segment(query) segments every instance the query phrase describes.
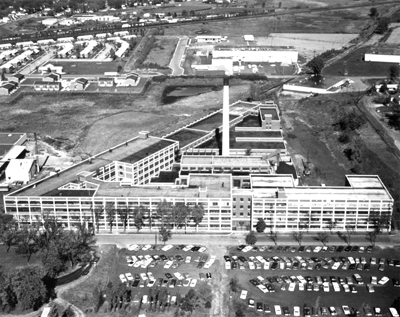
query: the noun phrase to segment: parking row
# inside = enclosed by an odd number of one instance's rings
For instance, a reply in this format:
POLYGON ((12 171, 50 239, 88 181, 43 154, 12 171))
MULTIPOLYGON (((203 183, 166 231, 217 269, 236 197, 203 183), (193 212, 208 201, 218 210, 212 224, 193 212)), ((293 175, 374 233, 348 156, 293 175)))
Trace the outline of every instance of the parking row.
POLYGON ((181 250, 185 252, 198 252, 203 253, 207 251, 207 248, 203 246, 185 245, 176 245, 178 246, 170 245, 149 245, 151 244, 143 245, 132 244, 128 246, 128 250, 136 252, 141 251, 162 251, 166 252, 173 249, 177 250, 181 250))
POLYGON ((310 253, 320 253, 318 252, 327 253, 340 253, 345 252, 347 253, 352 252, 365 253, 363 252, 371 253, 375 247, 371 246, 366 247, 360 246, 315 246, 267 246, 260 246, 262 247, 255 246, 243 245, 239 245, 237 248, 238 251, 245 252, 265 252, 263 251, 270 252, 290 252, 294 253, 297 252, 301 253, 305 252, 310 253))
MULTIPOLYGON (((302 316, 306 317, 319 316, 335 316, 339 315, 354 316, 361 316, 361 312, 357 309, 348 305, 323 307, 315 307, 304 305, 302 309, 298 306, 291 307, 278 305, 271 305, 266 303, 258 302, 251 298, 247 299, 247 304, 249 308, 255 309, 259 312, 263 312, 266 314, 274 314, 278 316, 291 316, 298 317, 302 316)), ((377 317, 381 317, 384 312, 380 307, 372 307, 368 306, 363 308, 365 316, 369 317, 373 316, 377 317)), ((398 313, 396 309, 391 307, 387 310, 391 317, 399 317, 398 313)), ((242 291, 240 298, 246 300, 248 294, 242 291)))
POLYGON ((188 264, 192 263, 196 264, 197 268, 210 268, 215 261, 216 257, 214 256, 209 257, 206 253, 199 256, 193 257, 189 255, 184 257, 181 255, 167 256, 163 254, 158 255, 158 254, 151 255, 147 254, 148 255, 132 255, 134 256, 126 255, 126 261, 128 266, 136 268, 154 268, 158 265, 162 266, 166 269, 175 269, 184 264, 188 264))
POLYGON ((385 265, 400 267, 400 260, 396 259, 390 259, 371 257, 372 258, 362 257, 342 257, 304 257, 300 256, 292 257, 280 256, 282 257, 275 256, 271 257, 258 255, 259 256, 249 256, 249 257, 233 255, 231 256, 225 254, 225 269, 248 269, 252 270, 256 269, 273 270, 279 269, 284 270, 316 270, 327 269, 338 270, 339 268, 352 271, 356 270, 363 271, 367 271, 371 270, 371 267, 377 265, 378 270, 383 271, 385 270, 385 265))

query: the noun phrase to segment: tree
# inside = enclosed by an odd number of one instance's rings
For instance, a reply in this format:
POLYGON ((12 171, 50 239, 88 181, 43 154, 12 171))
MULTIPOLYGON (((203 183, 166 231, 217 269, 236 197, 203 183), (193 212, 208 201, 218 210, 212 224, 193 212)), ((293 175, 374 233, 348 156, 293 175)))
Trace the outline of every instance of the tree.
POLYGON ((292 236, 293 240, 297 242, 299 245, 300 247, 303 239, 304 232, 301 230, 298 231, 294 231, 292 232, 292 236))
POLYGON ((313 239, 320 242, 325 246, 328 242, 329 237, 327 233, 325 232, 321 232, 317 234, 318 235, 313 238, 313 239))
POLYGON ((389 77, 391 81, 397 81, 399 77, 400 73, 400 69, 399 65, 392 65, 391 67, 390 65, 389 72, 389 77))
POLYGON ((0 220, 0 241, 2 241, 6 247, 6 251, 8 252, 11 246, 15 244, 17 239, 18 233, 17 229, 18 225, 16 221, 12 217, 10 218, 5 216, 11 216, 9 215, 1 215, 0 220))
POLYGON ((20 254, 26 257, 27 257, 27 261, 29 262, 32 255, 38 251, 37 240, 39 232, 38 232, 37 228, 36 228, 32 226, 24 226, 18 231, 17 240, 18 245, 16 250, 17 254, 20 254))
POLYGON ((171 209, 172 214, 171 216, 173 224, 175 229, 179 228, 182 224, 186 223, 186 220, 189 214, 189 208, 183 203, 177 203, 176 205, 172 206, 172 211, 171 209))
POLYGON ((229 287, 231 291, 231 292, 235 293, 239 292, 239 284, 238 279, 235 275, 229 282, 229 287))
POLYGON ((238 309, 235 313, 236 317, 245 317, 245 316, 242 310, 240 309, 238 309))
POLYGON ((375 20, 376 20, 376 19, 379 15, 379 14, 378 10, 374 7, 373 6, 370 10, 369 16, 375 20))
POLYGON ((202 204, 196 204, 195 206, 190 209, 191 213, 191 216, 195 224, 196 228, 196 233, 198 229, 198 225, 202 222, 204 215, 204 209, 202 204))
POLYGON ((172 203, 168 202, 165 200, 162 201, 158 203, 157 210, 156 210, 158 218, 162 219, 161 220, 162 225, 169 224, 169 222, 171 215, 172 203))
POLYGON ((342 240, 347 244, 350 246, 351 244, 351 237, 355 232, 354 226, 348 225, 346 225, 345 228, 346 231, 345 232, 337 231, 337 233, 338 237, 342 240))
POLYGON ((391 217, 390 213, 381 213, 378 211, 372 210, 368 218, 369 227, 371 227, 376 231, 377 235, 381 234, 385 228, 389 233, 390 229, 391 221, 391 217))
POLYGON ((94 205, 96 206, 92 209, 94 222, 96 228, 97 234, 99 234, 100 220, 103 215, 104 211, 104 207, 101 205, 94 205))
MULTIPOLYGON (((136 227, 138 233, 140 231, 144 224, 144 218, 145 210, 142 206, 138 206, 138 207, 134 209, 133 217, 134 223, 135 228, 136 227)), ((150 213, 150 210, 149 211, 150 213)))
POLYGON ((386 17, 381 17, 379 20, 378 25, 376 31, 376 33, 381 34, 385 34, 389 29, 390 22, 390 18, 386 17))
POLYGON ((5 74, 6 73, 6 69, 5 68, 1 68, 1 81, 6 81, 7 80, 5 74))
POLYGON ((251 245, 255 245, 257 241, 257 238, 254 232, 255 231, 251 231, 246 235, 245 242, 246 240, 246 244, 251 245))
POLYGON ((267 235, 269 239, 273 241, 275 245, 277 245, 278 237, 278 232, 273 230, 270 230, 267 235))
POLYGON ((1 266, 0 268, 0 312, 3 312, 8 313, 15 308, 15 306, 17 303, 15 296, 15 295, 12 290, 12 286, 10 282, 9 276, 5 274, 1 271, 1 266))
POLYGON ((266 223, 265 222, 262 218, 259 218, 257 223, 256 226, 256 231, 259 233, 263 233, 267 227, 266 223))
POLYGON ((160 236, 161 234, 161 239, 164 243, 164 244, 172 237, 172 233, 171 230, 168 229, 162 225, 159 230, 160 236))
POLYGON ((38 308, 45 302, 46 296, 46 288, 42 280, 43 274, 42 270, 36 266, 29 266, 18 270, 11 274, 10 279, 10 283, 12 286, 12 291, 15 295, 17 302, 17 306, 22 310, 32 309, 32 308, 36 310, 38 308))
POLYGON ((333 233, 333 229, 336 228, 337 224, 337 221, 335 220, 330 220, 332 219, 328 220, 328 226, 327 226, 331 234, 333 233))
POLYGON ((39 257, 41 260, 44 270, 44 275, 52 278, 56 278, 58 274, 65 270, 65 261, 61 257, 59 252, 55 241, 51 241, 47 248, 43 248, 40 250, 39 257))
POLYGON ((131 209, 127 206, 126 207, 120 208, 117 211, 119 217, 121 222, 122 222, 123 226, 124 233, 126 233, 126 228, 128 223, 129 217, 131 213, 131 209))
POLYGON ((116 57, 115 50, 113 49, 111 49, 109 53, 109 57, 114 60, 116 57))
POLYGON ((375 246, 375 243, 378 236, 378 234, 376 230, 372 230, 374 231, 367 232, 366 235, 366 239, 370 242, 372 246, 375 246))
POLYGON ((319 56, 315 57, 310 61, 308 62, 306 66, 310 68, 314 74, 314 75, 318 75, 321 74, 322 70, 324 67, 324 62, 321 57, 317 57, 319 56))
POLYGON ((105 210, 107 221, 108 224, 110 229, 110 233, 112 233, 112 229, 115 219, 116 212, 115 208, 114 203, 106 203, 105 210))

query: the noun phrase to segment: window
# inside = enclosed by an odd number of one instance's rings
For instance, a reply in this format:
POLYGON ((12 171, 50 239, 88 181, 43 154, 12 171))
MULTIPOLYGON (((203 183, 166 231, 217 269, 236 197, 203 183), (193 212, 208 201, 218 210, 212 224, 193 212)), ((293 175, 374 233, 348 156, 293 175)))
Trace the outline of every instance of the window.
POLYGON ((245 207, 242 205, 240 205, 240 209, 243 209, 245 207))
POLYGON ((240 201, 243 202, 244 200, 244 198, 240 198, 240 201))

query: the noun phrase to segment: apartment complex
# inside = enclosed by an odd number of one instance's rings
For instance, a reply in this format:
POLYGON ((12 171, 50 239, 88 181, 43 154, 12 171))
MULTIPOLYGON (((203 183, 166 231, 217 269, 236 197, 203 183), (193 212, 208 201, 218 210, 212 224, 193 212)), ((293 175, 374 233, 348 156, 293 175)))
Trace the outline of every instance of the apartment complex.
MULTIPOLYGON (((219 111, 180 129, 162 138, 151 137, 145 130, 137 137, 107 150, 65 170, 29 185, 4 197, 5 210, 21 222, 28 223, 42 219, 43 215, 54 215, 66 228, 72 228, 83 221, 93 228, 98 221, 100 230, 110 230, 108 207, 116 210, 128 208, 132 210, 140 206, 146 209, 142 231, 156 231, 162 223, 157 212, 160 202, 167 201, 173 205, 182 204, 190 206, 202 205, 205 216, 198 227, 189 215, 184 226, 179 230, 209 232, 247 231, 255 226, 259 218, 263 218, 271 229, 288 232, 305 228, 310 232, 328 230, 329 220, 337 220, 337 230, 345 229, 345 225, 351 225, 358 231, 372 230, 372 226, 368 220, 370 213, 385 215, 392 213, 393 200, 378 176, 348 175, 342 187, 306 187, 297 185, 297 173, 286 150, 286 146, 278 124, 279 110, 273 103, 263 104, 238 102, 233 104, 223 114, 219 111), (228 155, 220 155, 222 139, 229 140, 228 155), (219 130, 222 126, 222 115, 229 124, 222 131, 230 135, 221 137, 219 130), (279 174, 281 164, 285 164, 285 174, 279 174)), ((112 228, 115 232, 123 229, 124 225, 116 211, 112 216, 112 228)), ((127 231, 135 230, 133 216, 127 220, 127 231)))

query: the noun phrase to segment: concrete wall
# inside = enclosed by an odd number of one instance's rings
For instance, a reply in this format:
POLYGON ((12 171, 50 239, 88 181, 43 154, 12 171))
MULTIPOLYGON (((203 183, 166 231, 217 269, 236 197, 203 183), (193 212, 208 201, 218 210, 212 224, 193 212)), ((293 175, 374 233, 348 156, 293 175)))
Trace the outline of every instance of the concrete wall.
POLYGON ((392 55, 374 54, 365 54, 365 61, 376 62, 398 63, 400 63, 400 55, 392 55))
POLYGON ((298 59, 298 52, 296 51, 281 50, 277 51, 261 50, 257 51, 227 50, 214 50, 212 54, 213 54, 213 58, 223 58, 232 57, 237 59, 241 59, 244 62, 268 62, 273 63, 278 62, 282 62, 291 64, 292 63, 296 63, 298 59))

